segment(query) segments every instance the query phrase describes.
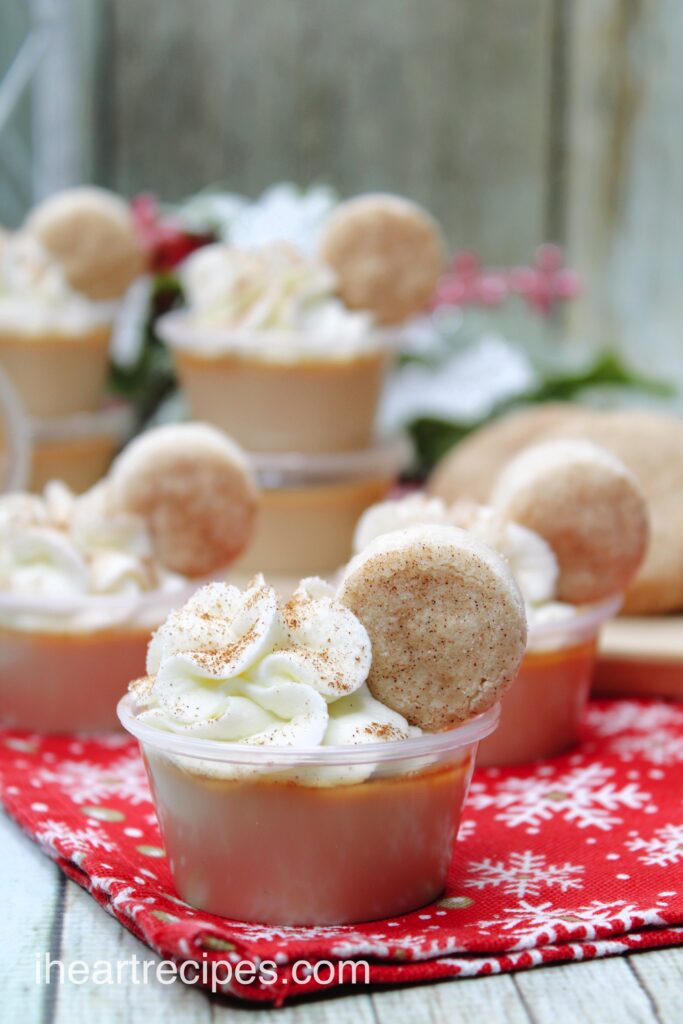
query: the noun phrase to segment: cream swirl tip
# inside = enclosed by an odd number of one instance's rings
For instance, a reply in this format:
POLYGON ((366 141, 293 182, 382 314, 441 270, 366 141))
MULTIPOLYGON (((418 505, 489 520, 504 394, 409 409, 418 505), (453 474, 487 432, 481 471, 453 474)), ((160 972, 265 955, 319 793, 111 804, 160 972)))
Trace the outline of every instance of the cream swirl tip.
POLYGON ((210 739, 276 746, 320 746, 405 738, 412 733, 404 718, 372 698, 365 685, 371 663, 371 646, 367 632, 356 616, 336 599, 334 591, 319 579, 304 579, 286 604, 279 602, 274 590, 259 574, 244 592, 227 583, 211 583, 201 588, 157 630, 148 648, 147 677, 131 686, 141 719, 164 730, 210 739))

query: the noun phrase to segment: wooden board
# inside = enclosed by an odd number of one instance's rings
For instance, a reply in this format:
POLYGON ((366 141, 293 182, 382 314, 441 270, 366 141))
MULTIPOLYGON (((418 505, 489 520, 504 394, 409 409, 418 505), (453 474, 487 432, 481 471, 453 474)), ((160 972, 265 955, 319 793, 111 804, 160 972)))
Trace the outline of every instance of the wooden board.
POLYGON ((593 691, 600 693, 622 693, 669 697, 683 699, 683 615, 658 617, 619 617, 603 627, 600 642, 600 651, 593 691))

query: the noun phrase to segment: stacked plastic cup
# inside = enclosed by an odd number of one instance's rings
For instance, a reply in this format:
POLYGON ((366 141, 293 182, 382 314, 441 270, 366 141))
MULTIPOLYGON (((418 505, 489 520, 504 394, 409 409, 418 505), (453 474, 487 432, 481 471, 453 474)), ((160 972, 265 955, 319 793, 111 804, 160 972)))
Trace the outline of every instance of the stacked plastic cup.
MULTIPOLYGON (((341 345, 338 358, 332 343, 323 357, 313 355, 285 361, 263 354, 258 344, 250 345, 246 332, 208 330, 183 311, 168 314, 157 323, 159 334, 170 347, 190 416, 226 430, 251 456, 263 491, 260 518, 254 541, 236 568, 245 572, 260 571, 289 578, 333 572, 351 556, 353 528, 362 511, 386 495, 409 460, 410 450, 404 439, 379 440, 374 427, 384 381, 392 359, 393 337, 378 330, 369 335, 361 353, 348 354, 341 345)), ((268 353, 287 346, 289 338, 270 331, 268 353)))

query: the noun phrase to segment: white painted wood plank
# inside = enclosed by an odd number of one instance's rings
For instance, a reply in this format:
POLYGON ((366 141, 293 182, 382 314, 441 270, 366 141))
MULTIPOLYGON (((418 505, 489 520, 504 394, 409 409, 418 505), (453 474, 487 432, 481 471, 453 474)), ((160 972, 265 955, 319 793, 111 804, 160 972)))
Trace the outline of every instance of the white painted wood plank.
POLYGON ((572 7, 572 38, 570 48, 570 147, 568 228, 570 257, 584 277, 584 293, 572 310, 573 327, 589 339, 616 345, 646 371, 683 384, 683 361, 679 341, 683 324, 683 296, 680 286, 683 269, 683 136, 680 130, 681 66, 683 59, 683 24, 680 1, 577 0, 572 7))
POLYGON ((614 958, 543 968, 515 974, 515 984, 535 1024, 605 1024, 659 1024, 648 997, 623 958, 614 958))
MULTIPOLYGON (((91 1024, 95 1014, 107 1024, 166 1024, 170 1018, 181 1020, 185 1024, 205 1024, 209 1021, 247 1019, 254 1024, 271 1024, 270 1009, 256 1009, 236 1001, 212 998, 205 992, 176 981, 169 985, 160 984, 151 969, 148 984, 131 984, 130 971, 126 969, 126 981, 120 985, 98 985, 91 981, 82 985, 66 984, 58 988, 54 998, 54 1024, 91 1024)), ((157 961, 158 957, 146 946, 129 933, 118 921, 103 911, 90 896, 74 883, 67 882, 61 950, 61 958, 65 964, 78 960, 84 961, 92 970, 96 961, 107 961, 115 972, 117 962, 127 961, 135 954, 139 961, 157 961)), ((278 1023, 295 1024, 373 1024, 374 1019, 369 997, 360 994, 322 1002, 304 1003, 282 1010, 278 1015, 278 1023)))
MULTIPOLYGON (((222 1024, 238 1019, 251 1024, 377 1024, 377 1020, 373 1013, 370 997, 362 994, 337 997, 326 997, 302 1002, 277 1010, 275 1016, 272 1009, 256 1009, 252 1006, 242 1006, 217 1000, 213 1000, 213 1021, 222 1024)), ((418 1018, 413 1019, 418 1024, 418 1018)))
POLYGON ((628 965, 645 988, 653 1004, 655 1011, 663 1024, 680 1024, 683 1008, 683 948, 679 947, 635 955, 628 958, 628 965))
POLYGON ((0 945, 4 955, 0 960, 0 990, 5 1019, 32 1021, 41 1019, 46 994, 35 982, 35 954, 50 949, 53 926, 58 910, 61 873, 55 864, 47 858, 9 818, 0 813, 0 945))
POLYGON ((509 974, 471 979, 464 979, 392 990, 373 994, 372 999, 378 1024, 454 1024, 461 1021, 484 1021, 488 1024, 529 1024, 530 1018, 509 974))
MULTIPOLYGON (((147 984, 131 984, 130 969, 125 968, 125 981, 120 985, 96 984, 91 978, 86 984, 60 984, 54 996, 54 1024, 92 1024, 93 1020, 100 1020, 108 1024, 165 1024, 172 1018, 182 1020, 184 1024, 204 1024, 212 1019, 210 1000, 204 993, 178 981, 168 984, 159 983, 152 969, 147 984)), ((69 881, 67 885, 60 957, 65 965, 81 959, 92 971, 97 960, 110 962, 115 976, 117 962, 129 961, 134 953, 140 961, 158 961, 156 954, 132 935, 114 918, 108 914, 79 886, 69 881)), ((142 979, 142 968, 137 972, 142 979)))

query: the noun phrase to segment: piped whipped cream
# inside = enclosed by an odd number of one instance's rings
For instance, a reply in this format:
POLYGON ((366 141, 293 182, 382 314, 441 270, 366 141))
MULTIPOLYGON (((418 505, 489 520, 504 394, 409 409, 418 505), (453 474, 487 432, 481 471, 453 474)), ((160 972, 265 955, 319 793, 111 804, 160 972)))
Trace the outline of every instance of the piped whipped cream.
POLYGON ((81 496, 74 495, 65 485, 56 481, 48 484, 42 496, 20 493, 0 496, 0 625, 14 629, 45 632, 77 632, 94 630, 128 621, 143 628, 156 625, 168 608, 155 609, 153 601, 141 600, 159 594, 175 595, 187 584, 184 578, 169 572, 155 562, 146 523, 137 517, 109 510, 105 490, 101 485, 81 496))
POLYGON ((452 525, 465 530, 498 552, 508 563, 524 598, 530 633, 529 647, 533 647, 533 626, 555 623, 560 624, 573 618, 577 611, 575 606, 554 600, 559 570, 557 560, 551 548, 543 538, 524 526, 506 520, 492 508, 464 501, 448 505, 440 498, 417 493, 399 499, 382 502, 370 507, 359 519, 354 536, 354 551, 363 551, 376 537, 416 524, 452 525))
POLYGON ((244 250, 223 244, 210 245, 197 250, 182 265, 179 274, 188 305, 187 320, 192 329, 175 338, 168 335, 169 343, 207 353, 236 352, 284 361, 310 357, 334 359, 374 349, 378 346, 378 337, 372 330, 372 318, 370 313, 351 311, 335 296, 336 280, 333 270, 324 264, 304 256, 289 243, 274 243, 259 249, 244 250))
POLYGON ((0 239, 0 330, 10 331, 29 340, 56 333, 75 340, 94 328, 110 322, 116 310, 116 303, 95 303, 71 288, 58 261, 51 256, 36 237, 25 231, 7 235, 0 239))
MULTIPOLYGON (((371 662, 371 646, 367 632, 355 615, 335 599, 335 591, 319 579, 304 579, 288 602, 281 604, 273 590, 259 574, 244 592, 227 583, 211 583, 201 589, 157 630, 148 648, 147 676, 130 686, 138 707, 137 719, 162 730, 200 738, 260 746, 311 747, 366 744, 399 739, 421 734, 400 715, 375 699, 365 685, 371 662)), ((315 784, 360 780, 370 773, 371 767, 344 767, 289 770, 286 777, 303 777, 315 784)), ((189 762, 187 768, 226 777, 244 772, 235 766, 189 762)))

